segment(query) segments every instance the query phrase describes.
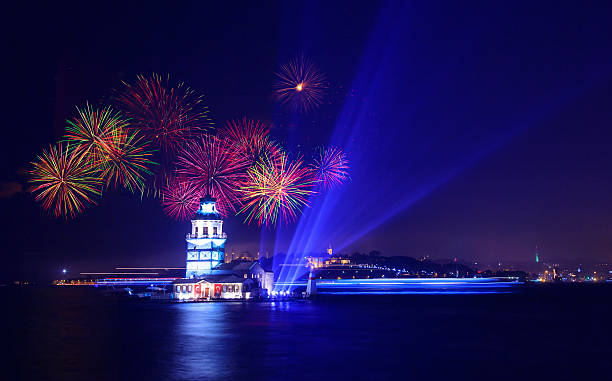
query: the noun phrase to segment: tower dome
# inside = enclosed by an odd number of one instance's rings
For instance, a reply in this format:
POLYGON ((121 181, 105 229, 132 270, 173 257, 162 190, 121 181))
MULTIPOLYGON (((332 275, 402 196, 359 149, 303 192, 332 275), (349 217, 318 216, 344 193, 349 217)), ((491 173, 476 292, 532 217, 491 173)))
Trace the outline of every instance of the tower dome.
POLYGON ((205 196, 207 197, 200 198, 200 205, 194 216, 194 220, 221 220, 222 218, 216 207, 216 199, 210 196, 205 196))

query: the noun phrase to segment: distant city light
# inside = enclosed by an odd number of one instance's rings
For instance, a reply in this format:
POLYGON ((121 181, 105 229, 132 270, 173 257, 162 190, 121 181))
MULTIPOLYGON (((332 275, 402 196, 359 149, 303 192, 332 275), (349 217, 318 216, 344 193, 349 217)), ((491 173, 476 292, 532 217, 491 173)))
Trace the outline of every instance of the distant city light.
POLYGON ((63 269, 62 272, 64 274, 68 273, 67 272, 67 269, 63 269))

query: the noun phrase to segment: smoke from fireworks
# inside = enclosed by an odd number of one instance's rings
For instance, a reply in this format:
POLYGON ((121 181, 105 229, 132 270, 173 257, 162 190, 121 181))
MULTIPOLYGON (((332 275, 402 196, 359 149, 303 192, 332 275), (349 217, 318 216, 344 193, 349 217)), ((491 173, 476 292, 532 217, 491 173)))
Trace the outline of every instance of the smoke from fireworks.
POLYGON ((309 170, 303 166, 301 160, 289 162, 285 153, 281 153, 276 159, 268 158, 256 164, 247 171, 247 180, 241 188, 242 198, 244 205, 240 211, 247 213, 246 221, 250 222, 257 220, 258 225, 275 225, 278 219, 286 223, 294 221, 301 208, 308 205, 308 196, 314 193, 312 189, 313 181, 309 170))
POLYGON ((322 101, 326 87, 327 87, 325 77, 310 60, 302 56, 298 56, 280 67, 280 70, 276 73, 277 79, 275 86, 276 94, 281 103, 289 105, 295 111, 305 113, 317 107, 322 101))
POLYGON ((234 120, 228 121, 225 127, 219 131, 219 135, 230 142, 235 154, 243 156, 249 160, 251 165, 262 160, 265 156, 274 157, 280 154, 281 150, 279 146, 269 138, 270 127, 262 122, 244 118, 241 120, 234 120))
POLYGON ((238 189, 245 177, 245 172, 251 163, 247 158, 233 151, 231 143, 226 139, 204 134, 201 139, 188 142, 177 155, 177 173, 187 178, 203 192, 217 199, 217 207, 222 215, 227 216, 229 212, 236 211, 235 204, 239 203, 238 189))
POLYGON ((188 220, 193 215, 199 204, 199 199, 202 195, 199 187, 195 185, 187 179, 182 177, 172 177, 165 186, 161 189, 161 202, 164 212, 173 219, 180 220, 188 220))
POLYGON ((58 145, 50 146, 48 150, 44 150, 38 157, 38 161, 32 163, 33 168, 30 172, 32 183, 34 187, 33 191, 36 201, 41 201, 44 209, 51 212, 56 217, 74 218, 76 214, 82 212, 87 204, 96 204, 92 196, 100 196, 101 181, 97 174, 97 169, 92 163, 86 150, 82 148, 73 148, 68 144, 59 143, 58 145))
POLYGON ((208 129, 211 125, 208 110, 204 105, 202 96, 197 95, 194 90, 181 83, 173 87, 170 81, 170 77, 163 78, 159 75, 155 74, 149 77, 139 75, 133 84, 124 82, 125 90, 117 94, 116 98, 132 121, 135 126, 150 140, 154 142, 166 159, 171 157, 187 139, 208 129))
POLYGON ((315 179, 320 189, 332 189, 342 184, 348 177, 348 162, 344 153, 338 147, 330 147, 317 150, 311 166, 315 175, 315 179))

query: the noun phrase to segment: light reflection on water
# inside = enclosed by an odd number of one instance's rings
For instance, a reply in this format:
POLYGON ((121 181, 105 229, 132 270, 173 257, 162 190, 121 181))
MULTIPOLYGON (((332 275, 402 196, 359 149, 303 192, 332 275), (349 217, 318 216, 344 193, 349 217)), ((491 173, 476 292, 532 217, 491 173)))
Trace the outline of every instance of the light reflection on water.
POLYGON ((612 288, 603 286, 598 288, 577 287, 563 290, 545 288, 509 294, 456 295, 322 296, 313 301, 289 301, 167 304, 108 300, 87 289, 54 289, 24 293, 6 303, 6 311, 14 312, 14 321, 4 325, 9 328, 15 357, 15 379, 204 380, 391 379, 451 377, 455 379, 469 379, 474 375, 511 368, 515 374, 534 375, 533 368, 547 376, 571 374, 572 369, 596 372, 611 354, 606 335, 611 306, 600 301, 609 299, 612 288), (540 347, 533 342, 546 343, 546 351, 540 347))
POLYGON ((169 307, 176 310, 176 319, 175 324, 169 326, 170 337, 175 339, 171 344, 173 355, 171 362, 174 366, 174 376, 186 379, 195 379, 199 377, 210 379, 228 376, 228 365, 225 360, 231 358, 232 354, 228 352, 228 326, 227 322, 228 316, 227 308, 219 303, 181 303, 169 307))
MULTIPOLYGON (((304 329, 303 325, 310 325, 313 321, 310 315, 313 311, 311 303, 303 301, 273 301, 269 302, 185 303, 166 306, 172 310, 175 317, 173 324, 169 328, 168 345, 172 350, 171 378, 186 379, 244 379, 249 378, 264 379, 279 377, 295 368, 306 356, 299 353, 294 338, 303 336, 304 344, 308 341, 306 335, 312 336, 312 328, 304 329)), ((316 335, 312 338, 316 342, 316 335)))

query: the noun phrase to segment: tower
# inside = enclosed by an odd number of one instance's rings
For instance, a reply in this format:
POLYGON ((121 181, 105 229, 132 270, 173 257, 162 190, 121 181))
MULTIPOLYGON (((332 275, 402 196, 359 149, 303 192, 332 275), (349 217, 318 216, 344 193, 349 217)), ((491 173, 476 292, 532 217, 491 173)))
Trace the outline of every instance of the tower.
POLYGON ((224 261, 226 236, 222 228, 223 222, 221 216, 216 208, 216 200, 209 196, 200 199, 200 205, 194 217, 191 221, 192 231, 186 235, 187 248, 186 265, 186 278, 200 277, 210 273, 212 268, 224 261))
POLYGON ((538 263, 539 263, 539 250, 537 245, 536 244, 535 253, 535 262, 538 263))
POLYGON ((311 265, 310 269, 309 276, 307 284, 306 295, 308 296, 312 296, 312 295, 317 293, 316 286, 316 281, 314 277, 313 271, 313 267, 311 265))

